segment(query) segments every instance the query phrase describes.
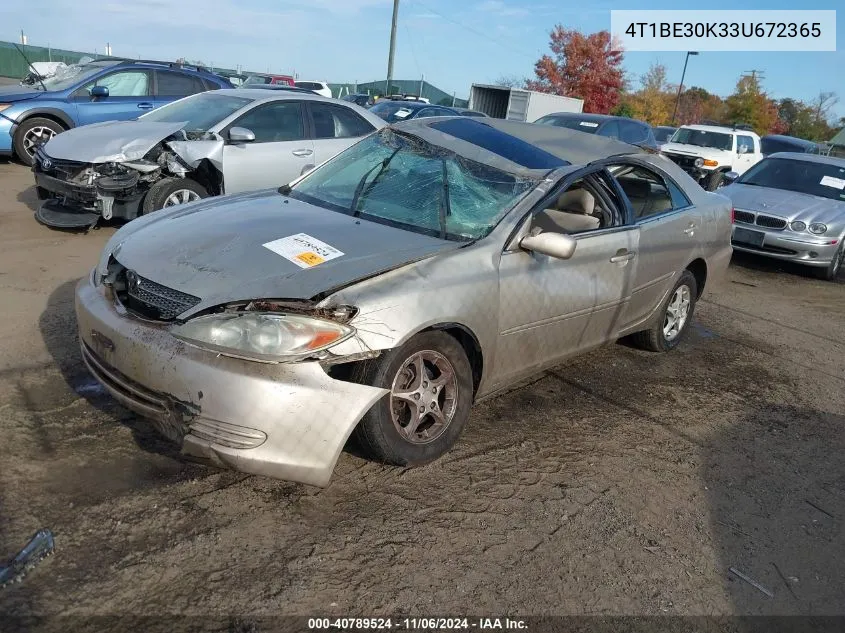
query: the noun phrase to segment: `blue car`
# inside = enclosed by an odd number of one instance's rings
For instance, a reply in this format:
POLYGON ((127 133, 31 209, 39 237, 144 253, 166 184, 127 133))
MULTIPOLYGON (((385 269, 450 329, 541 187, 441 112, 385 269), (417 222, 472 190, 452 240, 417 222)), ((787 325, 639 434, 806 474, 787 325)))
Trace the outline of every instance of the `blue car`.
POLYGON ((150 110, 185 96, 209 90, 233 87, 228 81, 203 68, 165 62, 104 60, 74 65, 64 68, 55 76, 29 86, 0 86, 0 156, 16 156, 27 165, 31 165, 36 147, 61 132, 73 127, 104 121, 133 119, 150 110))

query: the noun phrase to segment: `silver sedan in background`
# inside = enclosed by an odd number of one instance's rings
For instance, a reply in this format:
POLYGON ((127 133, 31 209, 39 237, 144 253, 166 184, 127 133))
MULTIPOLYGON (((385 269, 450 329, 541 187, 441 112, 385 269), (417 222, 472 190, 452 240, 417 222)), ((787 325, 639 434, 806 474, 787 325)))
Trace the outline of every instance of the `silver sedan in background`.
POLYGON ((380 118, 354 104, 299 91, 255 89, 224 89, 192 95, 164 106, 131 121, 113 121, 74 128, 54 137, 35 153, 33 169, 40 198, 46 199, 36 213, 36 219, 53 228, 89 228, 101 218, 132 220, 139 215, 211 196, 285 185, 386 124, 380 118))
POLYGON ((731 199, 734 205, 735 224, 731 241, 735 249, 810 266, 822 279, 833 280, 845 269, 845 159, 834 157, 800 153, 773 153, 719 192, 731 199))
POLYGON ((419 465, 440 457, 458 440, 473 404, 532 374, 627 335, 645 349, 667 352, 681 343, 702 291, 723 276, 731 256, 729 201, 704 190, 672 162, 617 141, 568 130, 486 118, 446 117, 407 121, 376 132, 286 188, 192 203, 126 224, 110 239, 95 270, 77 286, 76 307, 83 358, 92 374, 125 406, 153 420, 161 432, 181 444, 184 453, 223 467, 326 486, 342 448, 354 430, 363 449, 375 459, 398 465, 419 465))

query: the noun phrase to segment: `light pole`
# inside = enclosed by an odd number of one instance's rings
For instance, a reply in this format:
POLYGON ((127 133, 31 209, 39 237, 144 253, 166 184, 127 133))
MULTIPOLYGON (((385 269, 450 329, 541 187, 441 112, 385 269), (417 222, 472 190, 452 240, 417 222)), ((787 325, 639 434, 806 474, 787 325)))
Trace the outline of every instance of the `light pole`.
POLYGON ((396 31, 398 18, 399 0, 394 0, 393 7, 391 31, 388 64, 387 75, 385 89, 385 96, 390 95, 390 87, 393 77, 393 70, 395 50, 396 31))
POLYGON ((688 60, 690 55, 697 56, 699 53, 695 51, 688 51, 686 54, 684 66, 676 100, 675 108, 674 109, 671 124, 674 125, 678 108, 684 80, 687 67, 688 60))

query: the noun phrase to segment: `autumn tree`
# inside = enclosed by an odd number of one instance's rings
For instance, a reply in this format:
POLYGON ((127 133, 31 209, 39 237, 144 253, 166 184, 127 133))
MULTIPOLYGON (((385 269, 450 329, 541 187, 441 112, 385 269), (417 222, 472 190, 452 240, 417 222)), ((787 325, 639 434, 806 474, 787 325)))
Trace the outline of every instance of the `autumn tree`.
POLYGON ((778 102, 779 119, 783 122, 786 134, 814 141, 825 141, 830 139, 836 132, 838 126, 829 123, 830 110, 839 101, 835 94, 822 92, 814 100, 809 103, 790 98, 784 98, 778 102))
POLYGON ((496 86, 508 88, 521 88, 529 81, 525 78, 517 75, 500 75, 492 84, 496 86))
POLYGON ((759 80, 756 74, 741 76, 737 83, 735 92, 725 100, 727 123, 743 123, 751 125, 758 134, 778 133, 783 131, 785 127, 779 117, 777 104, 763 91, 759 80))
POLYGON ((660 64, 652 64, 647 72, 640 77, 641 89, 630 96, 630 104, 634 118, 644 121, 652 125, 664 125, 670 122, 673 103, 673 98, 666 79, 666 67, 660 64))
POLYGON ((584 99, 584 112, 608 114, 620 100, 620 92, 624 85, 624 77, 622 69, 623 53, 613 47, 610 34, 607 30, 585 35, 576 29, 566 29, 558 24, 549 36, 552 55, 544 55, 535 64, 536 79, 526 83, 528 89, 584 99))

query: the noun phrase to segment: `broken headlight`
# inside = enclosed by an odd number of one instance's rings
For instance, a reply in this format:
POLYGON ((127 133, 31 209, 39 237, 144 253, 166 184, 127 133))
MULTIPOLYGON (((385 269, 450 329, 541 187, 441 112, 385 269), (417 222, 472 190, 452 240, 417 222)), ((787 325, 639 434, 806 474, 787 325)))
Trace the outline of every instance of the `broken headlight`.
POLYGON ((172 335, 190 344, 228 356, 265 362, 286 362, 304 359, 341 342, 353 335, 355 331, 350 327, 323 319, 293 314, 240 313, 236 314, 218 314, 199 317, 171 329, 172 335))

